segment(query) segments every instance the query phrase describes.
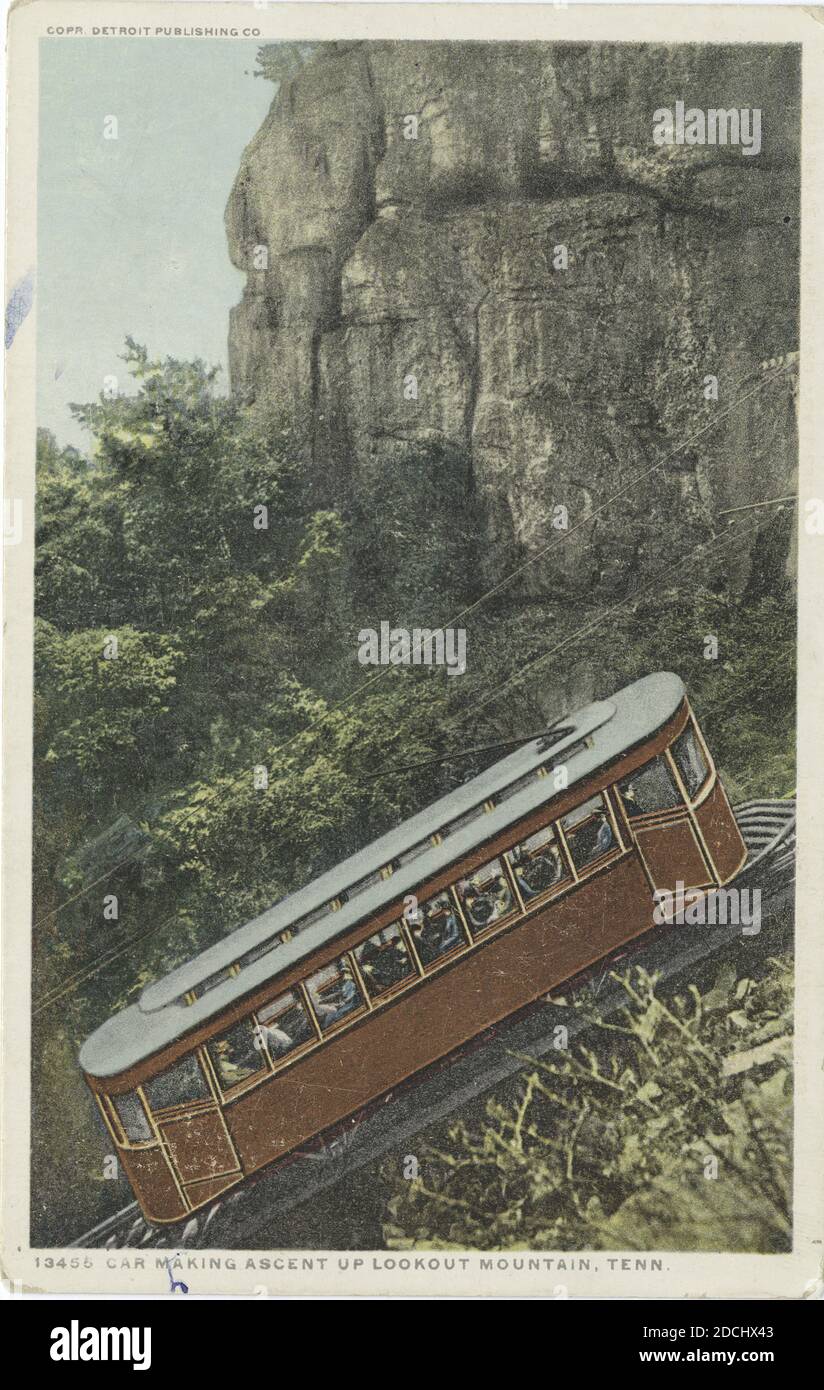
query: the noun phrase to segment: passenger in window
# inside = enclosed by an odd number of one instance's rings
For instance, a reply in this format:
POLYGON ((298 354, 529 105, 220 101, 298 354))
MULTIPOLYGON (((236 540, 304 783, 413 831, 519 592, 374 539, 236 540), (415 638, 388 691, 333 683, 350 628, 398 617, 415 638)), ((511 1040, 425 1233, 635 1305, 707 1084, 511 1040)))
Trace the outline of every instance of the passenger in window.
POLYGON ((630 782, 622 789, 622 797, 628 816, 632 817, 643 813, 636 794, 634 783, 630 782))
POLYGON ((507 913, 512 908, 512 892, 503 874, 497 874, 482 885, 478 879, 463 880, 459 887, 460 895, 471 924, 477 928, 482 928, 490 925, 507 913))
POLYGON ((465 910, 471 924, 479 928, 487 925, 492 917, 494 909, 491 897, 485 894, 477 882, 464 880, 458 887, 465 910))
POLYGON ((348 965, 343 965, 337 982, 332 989, 325 992, 323 997, 318 997, 315 1001, 315 1005, 321 1027, 327 1029, 351 1013, 360 1004, 360 993, 348 965))
POLYGON ((549 851, 538 854, 532 859, 514 866, 516 879, 524 900, 527 901, 545 892, 556 884, 562 875, 560 856, 554 848, 549 851))
POLYGON ((304 1008, 292 991, 266 1005, 258 1011, 258 1037, 268 1048, 270 1055, 278 1059, 314 1036, 314 1031, 304 1008))
POLYGON ((229 1042, 222 1040, 217 1043, 215 1049, 215 1055, 221 1083, 230 1086, 243 1077, 242 1069, 231 1059, 229 1042))
POLYGON ((223 1089, 227 1089, 259 1073, 266 1065, 258 1045, 253 1020, 249 1017, 235 1025, 222 1037, 210 1042, 208 1048, 218 1078, 223 1089))
POLYGON ((614 843, 614 839, 611 826, 605 814, 601 818, 596 838, 596 852, 600 855, 607 853, 614 843))
POLYGON ((598 796, 565 817, 562 823, 570 853, 575 867, 579 872, 593 864, 610 852, 615 847, 615 839, 603 799, 598 796))
POLYGON ((254 1073, 255 1068, 251 1068, 242 1060, 237 1059, 232 1056, 231 1043, 225 1038, 216 1043, 213 1053, 221 1083, 226 1088, 231 1087, 254 1073))
POLYGON ((546 892, 562 881, 568 874, 552 827, 546 826, 507 852, 506 856, 512 869, 522 900, 526 903, 546 892))
POLYGON ((277 1024, 259 1024, 261 1033, 270 1052, 274 1056, 279 1056, 291 1049, 294 1045, 294 1040, 286 1030, 277 1024))
POLYGON ((357 951, 357 959, 371 996, 374 996, 389 989, 414 973, 408 953, 396 927, 388 939, 381 941, 379 934, 368 939, 357 951))
POLYGON ((511 909, 513 900, 510 886, 505 876, 501 873, 497 878, 495 884, 495 899, 496 915, 499 916, 503 915, 511 909))
POLYGON ((360 963, 366 980, 378 992, 389 988, 403 979, 408 972, 408 967, 400 944, 395 942, 380 950, 374 948, 369 958, 365 957, 360 963))
POLYGON ((420 958, 424 964, 428 964, 451 950, 462 941, 459 922, 451 902, 446 894, 440 894, 419 909, 422 920, 419 924, 413 927, 413 936, 420 958))

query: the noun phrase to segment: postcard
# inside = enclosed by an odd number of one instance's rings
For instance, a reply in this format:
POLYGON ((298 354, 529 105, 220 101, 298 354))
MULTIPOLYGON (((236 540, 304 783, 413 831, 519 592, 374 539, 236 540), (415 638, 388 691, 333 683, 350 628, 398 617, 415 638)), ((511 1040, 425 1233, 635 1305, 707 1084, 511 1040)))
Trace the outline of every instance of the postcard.
POLYGON ((6 353, 2 1224, 2 1278, 18 1293, 803 1299, 822 1296, 823 942, 822 938, 824 493, 822 478, 823 11, 781 7, 199 3, 158 0, 22 0, 10 11, 6 353))

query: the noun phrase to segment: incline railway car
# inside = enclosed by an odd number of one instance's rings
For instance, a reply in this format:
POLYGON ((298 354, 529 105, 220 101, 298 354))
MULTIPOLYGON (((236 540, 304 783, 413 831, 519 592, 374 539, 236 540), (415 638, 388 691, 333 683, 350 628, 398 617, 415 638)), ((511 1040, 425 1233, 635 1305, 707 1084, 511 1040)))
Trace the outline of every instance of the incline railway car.
POLYGON ((653 925, 653 892, 677 888, 708 890, 730 881, 744 864, 747 850, 678 676, 659 672, 578 711, 184 965, 144 989, 138 1001, 103 1024, 81 1048, 81 1065, 146 1218, 154 1222, 177 1222, 264 1166, 284 1157, 653 925))

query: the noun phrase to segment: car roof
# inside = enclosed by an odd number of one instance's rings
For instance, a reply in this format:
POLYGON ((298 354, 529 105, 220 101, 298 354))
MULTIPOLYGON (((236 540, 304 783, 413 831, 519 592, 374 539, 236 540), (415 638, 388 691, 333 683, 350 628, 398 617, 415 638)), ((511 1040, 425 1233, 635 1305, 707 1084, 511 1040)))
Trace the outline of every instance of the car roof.
POLYGON ((362 920, 375 916, 386 904, 400 898, 540 806, 551 801, 546 780, 535 775, 542 766, 567 765, 568 787, 589 777, 659 729, 677 709, 686 692, 682 680, 671 672, 659 672, 632 683, 609 700, 594 702, 557 721, 546 734, 528 742, 242 926, 211 947, 144 988, 138 1001, 107 1020, 82 1046, 80 1063, 92 1076, 110 1076, 128 1068, 224 1010, 248 992, 277 977, 362 920), (333 911, 328 904, 372 876, 378 876, 333 911), (217 976, 218 980, 192 1003, 184 998, 217 976), (379 872, 393 862, 399 866, 384 880, 379 872), (240 963, 240 971, 222 980, 221 975, 240 963), (444 836, 441 844, 431 841, 436 832, 444 836), (287 932, 295 932, 290 941, 278 939, 287 932), (484 808, 497 797, 491 811, 484 808))

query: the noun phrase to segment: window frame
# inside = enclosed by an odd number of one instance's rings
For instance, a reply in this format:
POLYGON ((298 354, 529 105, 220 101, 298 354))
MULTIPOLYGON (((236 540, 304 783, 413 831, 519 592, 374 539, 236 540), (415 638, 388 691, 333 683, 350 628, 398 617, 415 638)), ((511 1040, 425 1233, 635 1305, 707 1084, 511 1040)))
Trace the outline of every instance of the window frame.
MULTIPOLYGON (((611 784, 593 793, 577 806, 573 806, 555 821, 555 827, 573 874, 573 888, 599 872, 607 865, 626 853, 627 849, 620 831, 614 805, 609 794, 610 788, 616 784, 611 784), (563 819, 596 797, 601 797, 613 835, 613 844, 606 853, 579 869, 576 864, 562 823, 563 819)), ((572 828, 572 834, 585 823, 583 819, 578 826, 572 828)), ((601 813, 592 811, 593 816, 601 813)))
POLYGON ((251 1016, 255 1029, 260 1029, 263 1042, 261 1050, 269 1065, 269 1074, 280 1071, 323 1041, 314 1013, 307 1001, 306 992, 302 986, 304 982, 300 981, 293 986, 272 997, 266 1003, 259 1005, 260 1010, 287 994, 291 994, 302 1008, 310 1028, 310 1034, 305 1040, 286 1052, 278 1056, 273 1055, 266 1040, 266 1030, 268 1025, 260 1019, 258 1009, 253 1010, 251 1016))
POLYGON ((340 1031, 372 1011, 371 1005, 366 987, 354 957, 354 946, 341 955, 334 958, 325 965, 318 967, 302 980, 311 1009, 311 1015, 319 1031, 321 1043, 334 1036, 340 1031), (309 981, 326 969, 343 961, 347 962, 351 974, 360 992, 362 1003, 345 1014, 328 1028, 324 1028, 319 1018, 309 985, 309 981))
POLYGON ((212 1058, 210 1046, 226 1038, 229 1032, 243 1024, 251 1025, 253 1036, 255 1025, 253 1012, 240 1017, 226 1029, 213 1035, 204 1041, 201 1050, 212 1078, 215 1097, 219 1104, 227 1100, 232 1099, 259 1084, 272 1072, 268 1052, 255 1047, 255 1051, 262 1061, 262 1066, 248 1076, 238 1080, 229 1086, 225 1086, 220 1077, 219 1067, 212 1058))
POLYGON ((508 886, 512 900, 512 906, 509 911, 485 925, 475 926, 463 904, 458 888, 458 883, 468 877, 465 873, 451 885, 451 890, 472 945, 525 917, 526 909, 506 858, 507 851, 503 850, 472 870, 470 874, 476 874, 495 860, 501 867, 501 874, 508 886))
POLYGON ((411 948, 404 930, 404 922, 402 918, 389 923, 373 932, 352 948, 352 954, 358 967, 359 976, 363 982, 364 990, 372 1009, 377 1005, 405 991, 413 984, 423 978, 423 967, 417 955, 411 948), (374 996, 369 993, 369 978, 357 958, 357 952, 363 949, 379 932, 395 928, 406 953, 412 972, 374 996))
POLYGON ((687 806, 693 808, 704 800, 712 786, 716 772, 715 766, 692 711, 690 711, 683 728, 667 747, 666 754, 677 783, 681 789, 687 806), (691 730, 706 768, 706 775, 694 793, 690 794, 688 787, 683 777, 674 752, 675 745, 690 730, 691 730))
POLYGON ((528 899, 524 899, 515 871, 515 867, 507 858, 514 850, 522 845, 525 841, 519 841, 503 853, 516 893, 524 914, 528 915, 532 910, 575 886, 576 881, 569 854, 568 848, 558 834, 558 822, 549 821, 531 833, 527 840, 548 829, 551 833, 552 842, 557 848, 563 871, 559 880, 548 888, 528 899))
POLYGON ((402 918, 403 929, 411 950, 413 958, 419 969, 421 979, 428 978, 447 962, 451 962, 470 949, 474 943, 472 938, 453 883, 448 885, 422 900, 418 899, 418 908, 421 909, 434 898, 445 896, 450 900, 452 910, 456 913, 459 927, 459 939, 448 951, 440 953, 427 963, 420 954, 414 928, 419 924, 413 924, 402 918))

